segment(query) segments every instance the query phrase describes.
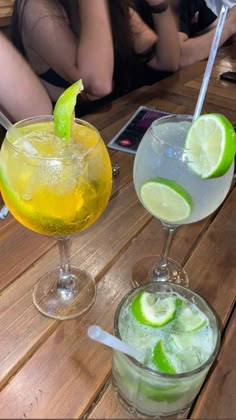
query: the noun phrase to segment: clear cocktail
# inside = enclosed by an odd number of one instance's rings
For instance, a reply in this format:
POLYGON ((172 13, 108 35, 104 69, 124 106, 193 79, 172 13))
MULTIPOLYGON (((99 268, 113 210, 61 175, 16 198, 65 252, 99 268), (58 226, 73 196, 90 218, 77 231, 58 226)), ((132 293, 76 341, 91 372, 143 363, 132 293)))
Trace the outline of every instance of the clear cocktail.
POLYGON ((19 135, 14 132, 8 132, 1 149, 0 160, 0 186, 4 201, 11 212, 19 222, 28 228, 36 232, 52 236, 58 239, 62 261, 62 267, 50 273, 38 283, 34 291, 34 301, 39 310, 50 316, 61 319, 74 317, 88 309, 94 301, 95 295, 95 283, 91 276, 83 270, 79 270, 69 266, 68 257, 70 235, 79 232, 94 223, 104 210, 109 200, 111 189, 111 166, 109 156, 105 145, 98 132, 93 126, 82 120, 75 120, 71 127, 71 140, 67 142, 55 135, 53 116, 28 119, 16 124, 19 135))
POLYGON ((195 293, 180 285, 155 282, 135 289, 126 295, 118 306, 115 316, 115 335, 127 343, 143 352, 140 362, 118 351, 113 351, 112 376, 116 395, 123 409, 130 415, 147 417, 186 416, 191 404, 201 387, 209 369, 215 358, 220 344, 220 334, 217 319, 205 300, 195 293))
MULTIPOLYGON (((139 272, 143 272, 146 263, 149 280, 171 281, 188 285, 188 278, 181 266, 172 260, 167 258, 171 235, 177 226, 199 221, 214 212, 224 199, 229 190, 232 180, 234 163, 228 165, 224 172, 216 176, 206 173, 211 171, 220 146, 217 137, 219 133, 213 131, 216 124, 213 116, 209 123, 209 132, 205 130, 203 138, 203 144, 197 144, 201 141, 196 137, 196 146, 190 154, 186 140, 192 121, 192 116, 176 115, 171 115, 155 121, 144 136, 137 151, 134 164, 134 183, 137 194, 144 207, 153 215, 161 221, 169 237, 166 241, 164 249, 160 260, 156 257, 140 261, 134 270, 132 284, 137 286, 148 279, 138 278, 139 272)), ((233 146, 229 149, 232 155, 231 163, 235 152, 235 144, 233 127, 230 139, 233 146)))

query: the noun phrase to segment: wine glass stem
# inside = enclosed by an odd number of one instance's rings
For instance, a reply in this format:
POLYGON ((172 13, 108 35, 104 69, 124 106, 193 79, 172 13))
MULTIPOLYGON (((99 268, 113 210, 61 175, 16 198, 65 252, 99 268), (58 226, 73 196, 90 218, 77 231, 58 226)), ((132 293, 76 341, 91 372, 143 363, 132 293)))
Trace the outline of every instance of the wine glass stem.
POLYGON ((57 238, 58 248, 59 246, 60 260, 60 274, 57 286, 58 289, 68 289, 70 288, 73 281, 72 280, 70 270, 70 252, 71 240, 70 236, 66 236, 68 237, 63 237, 57 238))
POLYGON ((166 224, 164 224, 164 238, 161 253, 160 258, 157 264, 154 268, 153 271, 153 275, 155 279, 161 280, 163 277, 163 281, 165 281, 169 278, 168 261, 169 251, 171 246, 173 235, 175 231, 175 226, 171 226, 166 224))

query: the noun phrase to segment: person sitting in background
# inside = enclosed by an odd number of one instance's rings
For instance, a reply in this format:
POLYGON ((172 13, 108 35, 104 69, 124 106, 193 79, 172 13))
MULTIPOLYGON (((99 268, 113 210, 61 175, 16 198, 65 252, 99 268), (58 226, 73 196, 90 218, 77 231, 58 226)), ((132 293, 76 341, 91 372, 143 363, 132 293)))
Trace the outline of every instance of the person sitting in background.
POLYGON ((2 112, 6 114, 11 121, 15 122, 22 119, 33 116, 52 113, 52 103, 44 87, 33 71, 25 60, 1 31, 0 33, 0 58, 1 62, 0 71, 0 108, 2 112))
MULTIPOLYGON (((216 1, 206 0, 178 0, 171 3, 174 10, 178 24, 180 44, 181 44, 181 49, 180 68, 184 67, 204 59, 208 58, 217 23, 217 15, 214 13, 219 13, 222 2, 219 0, 216 5, 216 1), (206 2, 208 3, 209 7, 207 6, 206 2)), ((221 46, 234 35, 236 34, 236 7, 233 2, 227 1, 231 9, 228 14, 225 22, 219 46, 221 46)), ((152 16, 145 0, 133 0, 137 10, 147 23, 152 27, 153 25, 152 16)))
MULTIPOLYGON (((215 32, 215 29, 218 21, 217 17, 210 8, 208 8, 204 0, 197 0, 189 2, 188 0, 180 0, 179 5, 177 10, 179 18, 179 33, 181 45, 181 52, 180 67, 184 67, 204 59, 208 58, 215 32)), ((236 34, 236 5, 230 9, 227 15, 219 45, 220 47, 233 36, 236 34)))
MULTIPOLYGON (((150 29, 131 6, 129 0, 29 0, 16 0, 14 9, 13 22, 13 31, 15 35, 15 44, 24 54, 35 71, 44 82, 45 86, 54 102, 66 87, 70 84, 81 78, 85 88, 83 95, 79 95, 79 100, 97 103, 97 99, 116 97, 128 92, 144 84, 159 80, 163 76, 163 72, 173 72, 179 68, 180 48, 175 21, 167 2, 162 0, 147 0, 153 12, 154 30, 150 29)), ((79 110, 86 112, 91 108, 79 104, 79 110)))
POLYGON ((230 9, 236 5, 236 1, 234 0, 205 0, 206 3, 209 9, 211 9, 213 13, 217 16, 219 16, 222 6, 223 5, 229 7, 230 9))

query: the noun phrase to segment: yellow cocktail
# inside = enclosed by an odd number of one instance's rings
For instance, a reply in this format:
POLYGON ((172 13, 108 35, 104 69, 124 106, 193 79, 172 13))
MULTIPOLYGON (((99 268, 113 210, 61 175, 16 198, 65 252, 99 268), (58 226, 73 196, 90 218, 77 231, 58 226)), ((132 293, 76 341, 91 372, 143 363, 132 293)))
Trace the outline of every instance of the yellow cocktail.
POLYGON ((80 122, 73 125, 72 132, 73 142, 67 143, 62 139, 55 137, 53 120, 42 121, 31 119, 25 123, 19 124, 23 137, 27 140, 26 144, 19 138, 9 135, 3 144, 1 152, 1 174, 0 179, 3 198, 9 209, 18 221, 30 229, 39 233, 55 236, 67 235, 81 231, 91 225, 100 215, 106 206, 111 192, 111 173, 110 160, 105 146, 97 130, 80 122))
POLYGON ((88 286, 88 281, 92 281, 91 276, 83 281, 85 273, 69 267, 67 243, 70 235, 79 232, 92 224, 101 215, 107 204, 110 196, 112 175, 110 159, 105 145, 97 130, 91 125, 81 120, 75 120, 71 127, 71 141, 67 142, 55 135, 53 116, 27 119, 17 124, 18 134, 9 131, 3 143, 0 155, 0 187, 4 201, 11 212, 19 222, 28 228, 36 232, 56 237, 58 241, 62 258, 62 265, 59 271, 49 273, 44 281, 39 300, 34 291, 34 301, 39 310, 49 316, 60 319, 71 318, 85 311, 94 299, 95 294, 93 290, 93 298, 89 297, 85 306, 76 310, 76 314, 69 311, 69 304, 74 305, 75 293, 88 286), (67 295, 63 310, 52 310, 50 302, 50 311, 41 305, 42 295, 49 294, 54 284, 56 288, 51 300, 55 301, 55 297, 66 291, 67 295), (71 283, 75 289, 72 294, 71 283), (60 278, 60 284, 56 281, 60 278))

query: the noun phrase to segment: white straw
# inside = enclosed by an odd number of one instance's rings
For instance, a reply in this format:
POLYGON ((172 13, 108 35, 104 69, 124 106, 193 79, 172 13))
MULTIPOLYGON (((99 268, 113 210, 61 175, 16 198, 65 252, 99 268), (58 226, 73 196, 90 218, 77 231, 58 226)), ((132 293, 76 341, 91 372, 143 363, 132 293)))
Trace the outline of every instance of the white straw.
POLYGON ((5 215, 6 217, 9 211, 8 208, 4 205, 0 210, 0 219, 4 219, 5 215))
POLYGON ((224 24, 228 10, 228 6, 223 5, 220 13, 218 22, 213 40, 207 64, 203 78, 202 84, 200 90, 193 118, 193 120, 197 119, 201 113, 202 108, 206 93, 212 69, 217 51, 224 24))
POLYGON ((11 132, 13 136, 20 139, 21 140, 26 152, 30 154, 34 154, 35 155, 39 153, 37 151, 33 146, 20 132, 8 119, 0 110, 0 124, 9 132, 11 132))
POLYGON ((91 325, 88 329, 87 333, 89 337, 90 338, 94 340, 104 344, 116 350, 118 350, 124 353, 129 355, 138 360, 141 360, 144 356, 141 351, 134 348, 125 343, 116 337, 105 331, 100 327, 96 325, 91 325))
POLYGON ((0 122, 3 127, 7 130, 12 129, 12 127, 14 127, 13 125, 4 114, 0 111, 0 122))

